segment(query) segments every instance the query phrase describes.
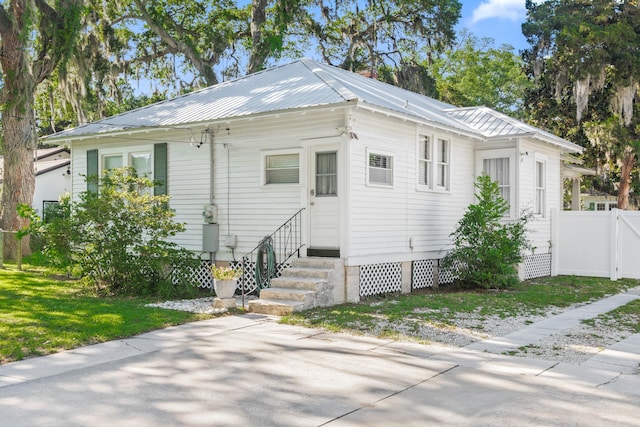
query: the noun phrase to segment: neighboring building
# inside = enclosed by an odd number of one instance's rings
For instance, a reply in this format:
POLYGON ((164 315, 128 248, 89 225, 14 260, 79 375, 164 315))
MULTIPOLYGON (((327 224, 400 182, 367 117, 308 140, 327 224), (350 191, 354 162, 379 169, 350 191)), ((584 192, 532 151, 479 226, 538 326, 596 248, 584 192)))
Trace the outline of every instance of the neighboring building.
POLYGON ((155 191, 169 193, 177 221, 186 223, 186 230, 175 241, 197 253, 210 252, 216 261, 237 261, 300 209, 302 256, 325 256, 339 258, 346 267, 344 294, 335 300, 354 300, 372 293, 427 286, 445 278, 447 272, 438 271, 438 261, 451 247, 450 235, 469 204, 474 202, 474 179, 485 172, 500 183, 502 195, 512 204, 507 220, 516 218, 524 208, 534 213, 530 237, 535 248, 525 264, 526 277, 550 273, 551 210, 562 209, 561 155, 582 152, 577 145, 485 107, 459 108, 406 90, 310 60, 301 60, 50 136, 48 141, 72 146, 73 196, 87 188, 82 175, 98 174, 111 167, 131 165, 166 184, 155 191))
MULTIPOLYGON (((618 203, 617 196, 608 194, 586 193, 581 195, 581 200, 582 210, 589 211, 608 211, 618 207, 618 203)), ((637 197, 629 197, 629 205, 627 210, 639 210, 638 201, 637 197)))
MULTIPOLYGON (((66 147, 61 146, 57 147, 34 150, 34 165, 36 173, 35 184, 32 206, 40 216, 43 214, 45 205, 49 203, 57 203, 60 197, 63 193, 71 191, 71 165, 70 150, 66 147)), ((0 185, 2 184, 2 180, 4 165, 4 160, 0 156, 0 185)))

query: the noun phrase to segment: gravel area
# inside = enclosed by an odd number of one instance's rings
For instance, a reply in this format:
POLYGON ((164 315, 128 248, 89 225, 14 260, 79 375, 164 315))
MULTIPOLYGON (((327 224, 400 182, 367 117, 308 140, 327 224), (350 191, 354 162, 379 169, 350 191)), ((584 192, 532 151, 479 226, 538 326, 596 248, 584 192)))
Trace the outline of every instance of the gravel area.
MULTIPOLYGON (((215 297, 207 297, 203 298, 179 300, 147 304, 145 306, 192 312, 204 314, 220 314, 229 311, 225 308, 213 308, 215 297)), ((247 305, 249 300, 257 298, 252 295, 247 295, 245 298, 245 305, 247 305)), ((236 300, 238 308, 242 308, 242 301, 241 297, 237 297, 236 300)))
MULTIPOLYGON (((364 333, 377 336, 383 333, 394 332, 409 339, 436 342, 457 347, 464 347, 475 342, 494 337, 507 335, 546 318, 577 307, 572 306, 563 308, 554 308, 545 315, 514 316, 503 318, 496 316, 488 316, 475 313, 450 313, 446 323, 430 322, 418 317, 407 317, 398 322, 390 322, 381 315, 372 326, 357 328, 364 333)), ((576 364, 580 364, 609 346, 629 336, 632 332, 619 325, 613 325, 595 321, 594 325, 583 324, 554 334, 539 342, 528 345, 507 353, 508 355, 533 357, 576 364)), ((149 306, 200 313, 216 314, 226 312, 227 309, 213 309, 214 296, 199 299, 172 301, 147 305, 149 306)), ((246 296, 245 304, 252 298, 256 296, 246 296)), ((242 305, 239 297, 237 297, 238 307, 242 305)), ((423 310, 415 313, 422 314, 423 310)), ((380 304, 378 301, 371 304, 380 304)), ((438 310, 432 310, 435 314, 438 310)))
MULTIPOLYGON (((522 329, 532 324, 576 307, 555 308, 546 315, 513 316, 504 318, 497 316, 481 316, 475 313, 454 314, 447 319, 447 324, 432 323, 417 319, 405 318, 402 325, 391 325, 380 321, 374 333, 392 329, 401 334, 408 330, 413 331, 409 334, 422 340, 437 342, 458 347, 464 347, 475 342, 494 337, 504 336, 522 329)), ((533 357, 576 364, 581 364, 601 351, 615 343, 634 333, 620 325, 613 325, 595 321, 595 325, 583 324, 555 333, 540 341, 505 353, 510 355, 526 357, 533 357)))

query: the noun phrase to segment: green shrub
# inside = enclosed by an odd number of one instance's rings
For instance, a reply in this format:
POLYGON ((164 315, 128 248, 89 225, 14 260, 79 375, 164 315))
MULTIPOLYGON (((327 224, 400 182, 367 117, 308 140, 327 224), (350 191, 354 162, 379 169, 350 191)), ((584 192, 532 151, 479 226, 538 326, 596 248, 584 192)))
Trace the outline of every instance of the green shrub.
POLYGON ((479 177, 475 183, 477 203, 469 206, 452 235, 454 248, 443 260, 442 267, 451 270, 457 278, 455 282, 464 287, 497 288, 506 288, 518 283, 517 266, 523 259, 523 251, 530 246, 526 239, 526 225, 529 218, 529 214, 523 214, 515 221, 504 220, 504 216, 509 210, 509 204, 500 195, 498 184, 485 175, 479 177))
MULTIPOLYGON (((54 215, 48 215, 48 222, 32 228, 43 236, 44 244, 43 253, 52 265, 60 267, 76 268, 85 281, 91 283, 100 295, 129 295, 171 297, 193 296, 197 291, 196 283, 191 279, 190 269, 199 267, 199 262, 192 253, 169 241, 171 237, 184 230, 184 224, 174 222, 174 212, 168 209, 169 196, 153 196, 153 182, 148 178, 138 176, 133 168, 122 168, 108 171, 98 180, 98 192, 87 191, 80 194, 78 202, 71 202, 68 198, 62 201, 54 215)), ((39 220, 33 219, 32 225, 39 220)))
POLYGON ((98 292, 115 295, 157 295, 169 297, 195 293, 195 283, 187 283, 181 279, 176 287, 171 281, 175 269, 179 270, 174 277, 188 278, 184 270, 196 266, 198 262, 190 252, 169 241, 171 237, 184 230, 184 224, 174 222, 174 212, 168 209, 169 196, 163 195, 153 195, 153 182, 148 178, 138 176, 133 168, 123 168, 107 171, 99 181, 99 192, 81 192, 79 202, 72 207, 71 224, 71 240, 74 259, 81 267, 83 275, 90 278, 98 292))

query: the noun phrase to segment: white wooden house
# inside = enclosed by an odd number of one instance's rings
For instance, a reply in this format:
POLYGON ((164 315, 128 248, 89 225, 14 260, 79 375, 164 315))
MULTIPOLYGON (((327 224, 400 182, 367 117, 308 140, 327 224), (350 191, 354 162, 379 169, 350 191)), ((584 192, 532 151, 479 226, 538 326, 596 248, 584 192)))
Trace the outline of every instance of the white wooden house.
POLYGON ((254 249, 261 239, 294 217, 280 233, 288 245, 295 236, 302 246, 295 256, 335 258, 338 263, 337 286, 330 302, 353 301, 370 294, 424 287, 448 280, 446 272, 438 271, 438 262, 450 247, 450 235, 467 206, 474 201, 475 176, 485 172, 500 182, 503 194, 511 203, 510 219, 526 208, 534 212, 530 238, 535 248, 526 261, 523 275, 531 277, 550 273, 550 211, 562 207, 561 155, 581 152, 580 146, 485 107, 461 108, 311 60, 304 59, 60 133, 48 138, 52 142, 69 144, 72 148, 73 194, 87 190, 83 175, 97 174, 113 166, 132 165, 165 184, 155 190, 168 193, 178 221, 186 223, 187 230, 176 241, 207 259, 234 262, 254 249))

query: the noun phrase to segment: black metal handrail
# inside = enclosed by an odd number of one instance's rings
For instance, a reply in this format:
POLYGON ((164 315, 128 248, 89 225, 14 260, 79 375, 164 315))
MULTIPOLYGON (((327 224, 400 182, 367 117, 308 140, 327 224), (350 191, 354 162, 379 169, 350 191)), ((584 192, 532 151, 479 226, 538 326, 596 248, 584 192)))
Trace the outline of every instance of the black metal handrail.
POLYGON ((296 253, 299 258, 300 254, 300 249, 305 245, 302 241, 302 213, 305 208, 301 208, 271 234, 266 236, 261 241, 254 249, 242 257, 240 261, 236 265, 242 269, 242 275, 238 280, 238 285, 243 294, 257 290, 265 287, 269 287, 271 279, 279 276, 281 272, 286 266, 287 261, 296 253), (269 261, 265 259, 258 259, 258 255, 265 257, 264 247, 267 244, 271 245, 275 257, 273 269, 267 269, 272 272, 265 277, 260 278, 262 283, 257 283, 255 274, 256 270, 256 264, 259 262, 264 263, 269 261))

